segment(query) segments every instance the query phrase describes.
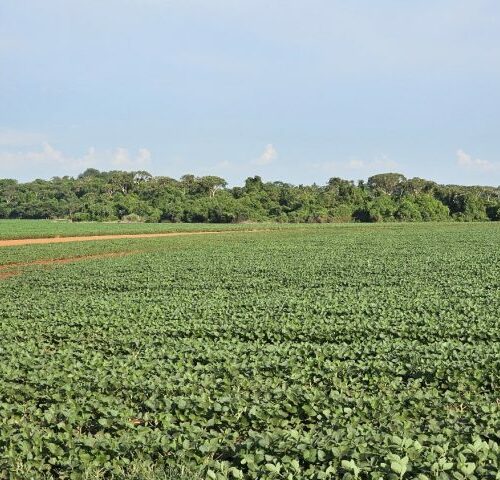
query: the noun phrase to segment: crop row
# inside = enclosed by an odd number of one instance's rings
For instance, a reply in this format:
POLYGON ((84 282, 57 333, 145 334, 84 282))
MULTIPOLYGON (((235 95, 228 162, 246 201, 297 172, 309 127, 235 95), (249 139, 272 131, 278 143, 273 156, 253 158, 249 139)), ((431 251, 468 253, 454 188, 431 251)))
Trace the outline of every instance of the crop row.
MULTIPOLYGON (((195 478, 312 479, 335 478, 412 479, 498 479, 499 459, 500 338, 497 318, 500 310, 500 228, 485 224, 463 229, 442 225, 371 229, 316 228, 240 235, 148 240, 144 252, 124 257, 96 259, 50 268, 31 269, 0 284, 0 478, 85 478, 86 472, 100 470, 102 477, 120 477, 133 462, 144 461, 161 469, 180 464, 195 478)), ((122 248, 137 247, 139 240, 126 241, 122 248)))

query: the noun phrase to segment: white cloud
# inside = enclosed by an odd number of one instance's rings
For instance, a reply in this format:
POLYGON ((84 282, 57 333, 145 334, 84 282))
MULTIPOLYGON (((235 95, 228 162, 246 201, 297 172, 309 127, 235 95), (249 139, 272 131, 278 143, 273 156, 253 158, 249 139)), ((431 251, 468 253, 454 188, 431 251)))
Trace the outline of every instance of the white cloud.
POLYGON ((39 145, 45 141, 45 135, 39 133, 31 132, 9 129, 0 129, 0 147, 24 147, 28 146, 39 145))
POLYGON ((487 160, 483 160, 478 158, 473 158, 473 156, 465 152, 460 148, 456 153, 457 157, 457 163, 459 167, 480 172, 491 172, 495 171, 500 170, 500 163, 496 162, 491 162, 487 160))
POLYGON ((215 168, 225 169, 229 169, 233 167, 233 164, 227 160, 222 160, 224 161, 221 161, 215 165, 215 168))
POLYGON ((67 158, 59 151, 46 142, 42 142, 41 149, 42 150, 21 152, 4 152, 0 153, 0 165, 4 166, 8 166, 13 164, 21 166, 27 169, 31 167, 43 165, 59 165, 67 163, 72 159, 67 158))
POLYGON ((361 160, 356 159, 352 159, 348 161, 346 166, 351 169, 361 169, 365 167, 365 162, 364 162, 361 160))
POLYGON ((389 158, 387 155, 384 154, 377 158, 373 161, 368 163, 367 167, 370 168, 384 170, 392 170, 396 169, 400 167, 399 163, 389 158))
POLYGON ((357 171, 365 173, 381 173, 400 168, 401 166, 397 161, 392 160, 385 155, 381 155, 373 160, 367 161, 356 158, 352 158, 346 161, 337 161, 321 162, 313 164, 312 166, 317 169, 325 172, 329 174, 339 174, 351 171, 357 171))
POLYGON ((142 148, 140 149, 135 157, 131 157, 128 150, 124 148, 117 148, 114 153, 111 160, 112 165, 117 168, 127 170, 141 169, 145 168, 149 166, 151 162, 151 153, 148 149, 142 148))
POLYGON ((255 165, 262 165, 260 166, 268 165, 274 161, 277 158, 278 154, 277 150, 276 150, 272 144, 268 144, 265 148, 264 151, 259 158, 255 159, 253 163, 255 165))
POLYGON ((22 177, 33 174, 37 175, 45 171, 49 173, 45 177, 56 175, 74 175, 80 173, 87 168, 96 168, 102 170, 116 169, 131 170, 142 170, 151 165, 151 152, 144 148, 139 149, 135 155, 130 154, 126 148, 118 148, 113 151, 108 150, 98 151, 92 146, 84 155, 75 157, 68 155, 57 149, 47 142, 43 142, 38 150, 20 151, 8 151, 0 152, 0 168, 9 170, 15 174, 23 173, 22 177))

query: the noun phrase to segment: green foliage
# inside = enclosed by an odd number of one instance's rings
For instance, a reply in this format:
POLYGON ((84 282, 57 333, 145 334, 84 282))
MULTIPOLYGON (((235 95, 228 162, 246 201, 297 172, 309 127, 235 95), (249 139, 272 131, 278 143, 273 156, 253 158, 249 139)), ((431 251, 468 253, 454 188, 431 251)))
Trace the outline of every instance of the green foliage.
POLYGON ((419 194, 411 197, 413 202, 415 203, 420 213, 420 216, 423 221, 441 221, 449 219, 449 208, 431 195, 429 194, 419 194))
POLYGON ((490 220, 496 221, 500 221, 500 202, 496 203, 490 203, 486 208, 486 213, 490 220))
POLYGON ((500 303, 499 224, 394 224, 384 225, 310 225, 253 233, 228 233, 219 235, 34 246, 0 250, 0 264, 38 258, 120 250, 136 252, 128 256, 87 260, 55 267, 27 267, 23 274, 0 282, 0 478, 77 478, 346 479, 401 479, 496 480, 500 456, 498 430, 500 416, 498 401, 500 345, 497 326, 500 303))
POLYGON ((384 174, 379 174, 369 177, 367 182, 367 186, 372 189, 376 191, 380 191, 386 195, 390 195, 397 192, 400 188, 406 181, 406 179, 404 175, 397 173, 382 173, 384 174))
POLYGON ((456 209, 454 213, 455 218, 462 221, 483 221, 488 219, 486 212, 485 206, 479 197, 473 194, 463 194, 455 197, 456 209))
POLYGON ((183 175, 179 180, 160 176, 156 177, 145 171, 126 172, 120 171, 100 172, 94 169, 88 169, 76 178, 68 177, 56 177, 48 181, 39 180, 20 184, 13 180, 0 180, 0 218, 29 219, 67 218, 76 221, 115 221, 134 214, 146 222, 228 223, 269 221, 299 223, 415 221, 433 221, 449 219, 461 221, 499 220, 500 188, 445 186, 420 178, 407 179, 399 173, 385 173, 371 176, 366 183, 361 180, 357 183, 336 177, 329 179, 326 185, 293 185, 282 182, 264 182, 260 176, 248 177, 243 186, 228 187, 225 179, 215 176, 197 177, 191 174, 183 175))
POLYGON ((332 218, 332 221, 339 222, 347 222, 352 221, 355 210, 355 205, 349 204, 339 204, 330 209, 330 214, 332 218))
POLYGON ((402 221, 422 221, 422 216, 417 204, 407 197, 400 201, 394 214, 395 218, 402 221))
POLYGON ((377 222, 386 221, 390 221, 395 219, 395 214, 397 209, 397 205, 395 201, 391 196, 386 194, 379 195, 375 199, 368 203, 367 210, 370 221, 377 222))
POLYGON ((125 221, 115 222, 73 222, 65 220, 0 220, 0 239, 33 238, 105 235, 119 234, 164 233, 208 231, 233 231, 253 229, 259 230, 284 229, 294 227, 290 225, 280 225, 273 222, 254 224, 250 226, 243 224, 206 224, 184 223, 129 223, 125 221))

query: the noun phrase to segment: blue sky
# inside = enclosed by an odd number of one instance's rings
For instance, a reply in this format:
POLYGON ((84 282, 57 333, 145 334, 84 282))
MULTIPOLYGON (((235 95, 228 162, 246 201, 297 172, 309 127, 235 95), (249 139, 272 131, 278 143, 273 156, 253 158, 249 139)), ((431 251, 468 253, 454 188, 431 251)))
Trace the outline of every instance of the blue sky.
POLYGON ((103 169, 145 169, 155 174, 177 177, 185 173, 221 175, 234 185, 250 175, 261 174, 265 179, 304 183, 325 183, 332 175, 357 180, 378 172, 395 171, 447 183, 500 185, 500 2, 496 0, 350 0, 251 0, 1 0, 0 5, 0 176, 24 180, 76 174, 88 167, 103 169))

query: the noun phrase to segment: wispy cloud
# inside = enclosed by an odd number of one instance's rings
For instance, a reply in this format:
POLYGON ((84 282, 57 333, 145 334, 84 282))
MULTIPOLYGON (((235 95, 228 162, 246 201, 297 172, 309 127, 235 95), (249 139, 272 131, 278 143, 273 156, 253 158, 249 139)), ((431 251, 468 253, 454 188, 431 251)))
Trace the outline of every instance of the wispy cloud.
POLYGON ((268 165, 274 161, 278 156, 278 152, 272 144, 268 144, 265 148, 262 154, 258 158, 254 160, 253 164, 263 166, 268 165))
POLYGON ((143 148, 139 149, 137 155, 131 158, 129 151, 124 148, 118 148, 114 153, 111 160, 112 165, 119 169, 130 170, 143 168, 147 168, 151 163, 151 152, 147 149, 143 148))
POLYGON ((386 155, 382 154, 374 160, 372 162, 368 162, 366 166, 367 168, 371 168, 385 170, 393 170, 398 168, 401 166, 398 162, 391 159, 386 155))
POLYGON ((43 142, 40 149, 35 151, 1 152, 0 155, 0 166, 21 165, 28 170, 30 167, 39 166, 60 165, 74 163, 76 160, 65 156, 59 151, 46 142, 43 142))
POLYGON ((74 156, 68 155, 57 149, 47 142, 43 142, 39 149, 26 151, 8 151, 0 152, 0 167, 11 170, 13 166, 22 167, 23 171, 29 172, 47 168, 53 174, 71 175, 79 173, 87 168, 97 168, 102 170, 113 169, 136 170, 144 169, 150 166, 152 157, 151 152, 144 148, 139 149, 135 155, 124 148, 118 148, 111 150, 97 151, 94 147, 90 147, 86 153, 81 156, 74 156))
POLYGON ((26 147, 30 146, 39 145, 46 140, 46 136, 40 133, 31 132, 11 129, 0 129, 0 147, 26 147))
POLYGON ((235 166, 230 162, 228 160, 224 160, 217 163, 214 168, 221 169, 229 169, 235 166))
POLYGON ((500 170, 500 162, 493 162, 486 160, 475 158, 461 149, 456 151, 456 160, 459 167, 473 171, 480 172, 491 172, 500 170))
POLYGON ((346 167, 350 169, 362 169, 365 167, 366 163, 366 162, 363 161, 358 159, 351 159, 346 163, 346 167))
POLYGON ((381 155, 373 159, 368 161, 356 158, 352 158, 346 161, 335 161, 319 162, 312 165, 314 168, 329 174, 339 174, 351 171, 357 171, 365 173, 380 173, 397 169, 401 167, 399 163, 391 159, 386 155, 381 155))

